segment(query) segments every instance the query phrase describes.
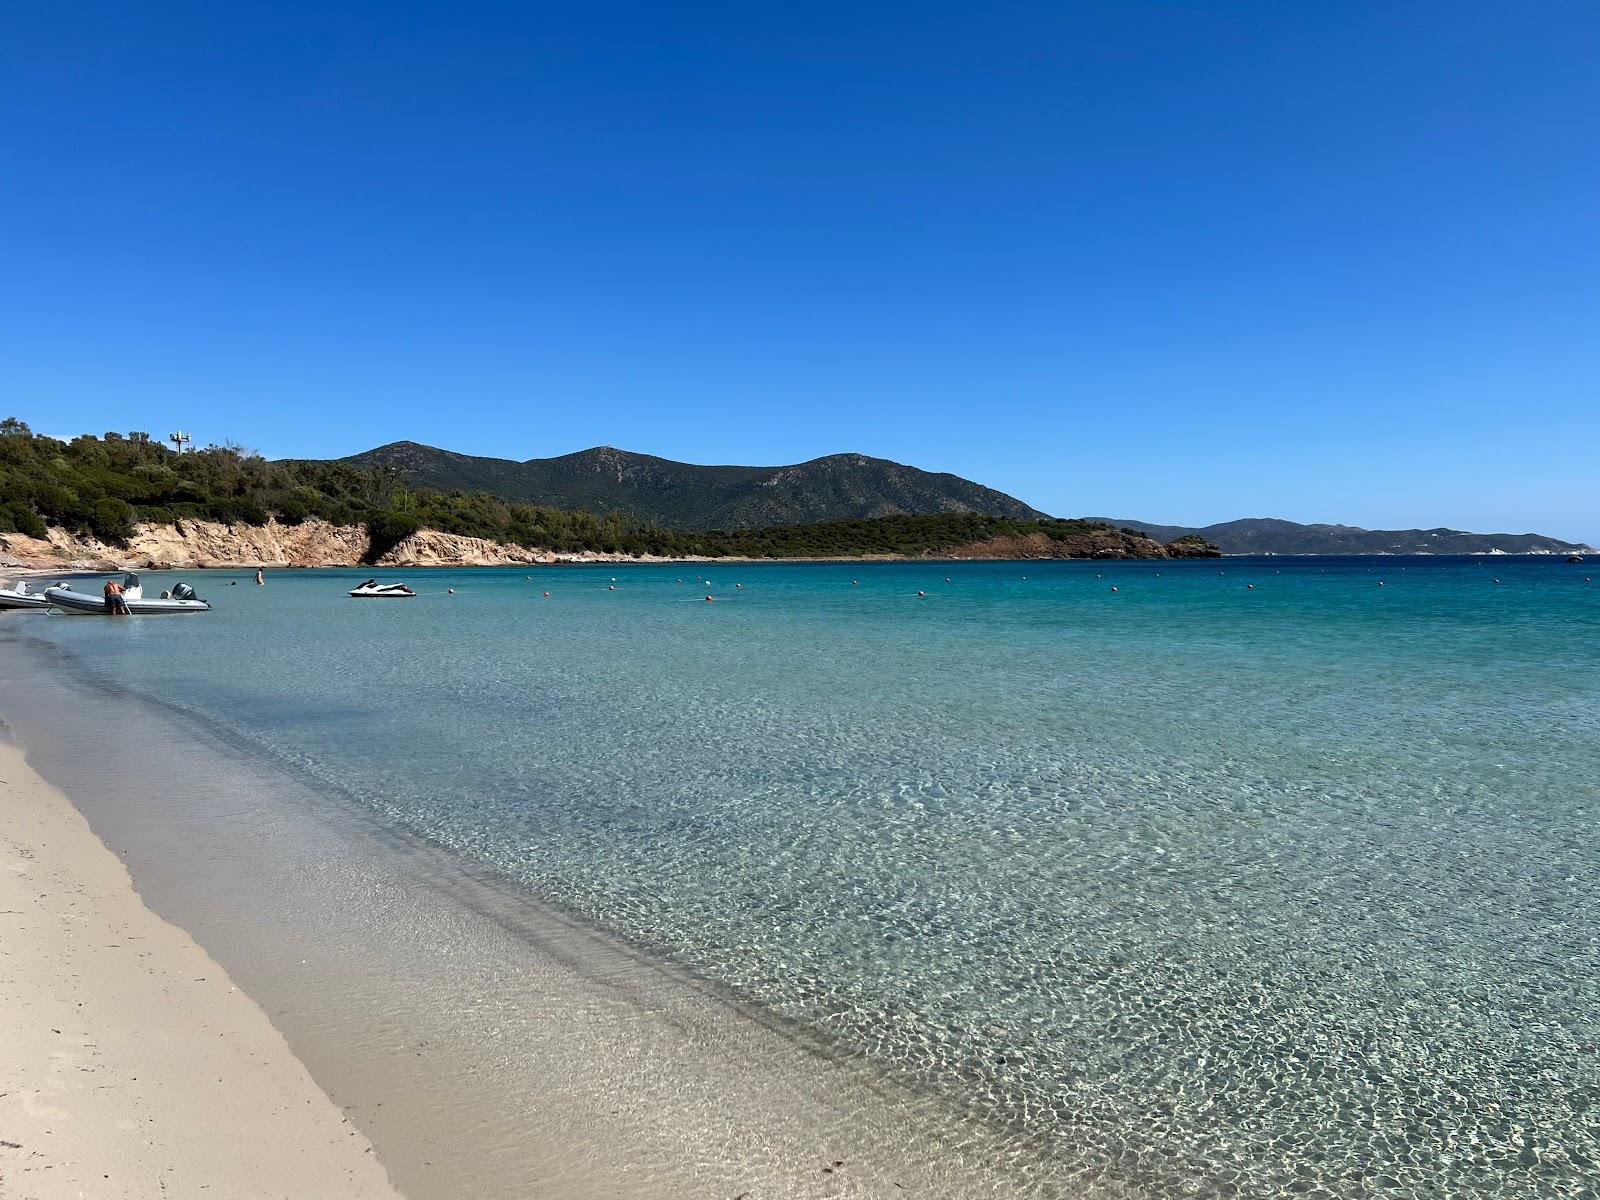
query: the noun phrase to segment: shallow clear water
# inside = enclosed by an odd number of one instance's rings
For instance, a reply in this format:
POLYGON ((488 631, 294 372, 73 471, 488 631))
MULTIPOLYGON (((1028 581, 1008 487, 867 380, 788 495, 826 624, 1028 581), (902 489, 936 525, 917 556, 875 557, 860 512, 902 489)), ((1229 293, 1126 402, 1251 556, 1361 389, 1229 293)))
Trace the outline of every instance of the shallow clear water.
POLYGON ((540 895, 830 1035, 838 1045, 975 1106, 1034 1151, 1080 1169, 1084 1183, 1161 1195, 1592 1196, 1600 1155, 1600 685, 1600 585, 1557 560, 1278 560, 1120 564, 681 565, 397 573, 426 594, 414 601, 350 601, 359 572, 206 574, 211 615, 161 619, 7 618, 98 674, 189 709, 412 830, 503 871, 540 895))

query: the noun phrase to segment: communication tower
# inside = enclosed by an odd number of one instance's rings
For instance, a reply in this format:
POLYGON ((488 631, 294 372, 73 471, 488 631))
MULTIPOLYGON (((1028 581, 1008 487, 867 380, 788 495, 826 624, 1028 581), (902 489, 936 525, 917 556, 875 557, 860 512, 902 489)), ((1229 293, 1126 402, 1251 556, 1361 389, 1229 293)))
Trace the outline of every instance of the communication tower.
POLYGON ((190 434, 181 430, 168 434, 168 440, 174 444, 176 450, 179 454, 183 453, 185 446, 192 440, 190 434))

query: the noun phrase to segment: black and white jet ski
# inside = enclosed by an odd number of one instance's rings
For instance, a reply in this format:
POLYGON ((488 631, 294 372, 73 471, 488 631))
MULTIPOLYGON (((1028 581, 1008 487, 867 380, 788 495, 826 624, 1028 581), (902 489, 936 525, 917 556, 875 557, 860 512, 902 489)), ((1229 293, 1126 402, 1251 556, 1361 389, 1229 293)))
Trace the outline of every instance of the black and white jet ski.
POLYGON ((28 580, 21 580, 10 586, 0 586, 0 609, 10 608, 19 609, 33 609, 42 610, 48 608, 50 603, 41 592, 31 590, 28 580))
POLYGON ((380 583, 374 579, 369 579, 347 594, 354 598, 409 598, 418 595, 404 583, 380 583))
MULTIPOLYGON (((124 577, 122 597, 130 615, 152 615, 210 611, 210 603, 196 596, 193 588, 184 583, 176 583, 169 592, 165 592, 158 598, 145 598, 138 574, 130 573, 124 577)), ((65 613, 88 615, 108 613, 103 594, 74 591, 70 585, 62 584, 45 590, 44 596, 51 606, 65 613)))

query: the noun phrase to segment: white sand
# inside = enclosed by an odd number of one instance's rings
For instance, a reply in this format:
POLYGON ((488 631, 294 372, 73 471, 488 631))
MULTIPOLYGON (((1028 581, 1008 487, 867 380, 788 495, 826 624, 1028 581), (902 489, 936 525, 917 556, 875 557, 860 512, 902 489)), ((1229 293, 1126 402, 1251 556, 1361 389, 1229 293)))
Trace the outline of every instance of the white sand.
POLYGON ((349 1198, 397 1196, 367 1140, 323 1093, 264 1014, 183 931, 159 919, 143 905, 119 859, 99 841, 66 797, 34 774, 15 745, 0 741, 0 1198, 108 1197, 349 1198))

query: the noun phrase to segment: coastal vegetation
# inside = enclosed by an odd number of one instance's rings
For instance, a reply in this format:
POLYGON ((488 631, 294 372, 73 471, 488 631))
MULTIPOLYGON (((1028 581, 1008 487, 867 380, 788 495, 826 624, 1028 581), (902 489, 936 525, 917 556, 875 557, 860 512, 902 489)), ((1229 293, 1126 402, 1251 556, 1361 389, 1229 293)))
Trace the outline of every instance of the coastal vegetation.
POLYGON ((261 526, 271 518, 292 526, 314 516, 336 525, 366 525, 374 542, 374 558, 418 529, 427 528, 558 550, 630 549, 652 545, 619 514, 606 517, 508 503, 484 492, 448 493, 406 487, 397 469, 332 461, 271 461, 231 442, 179 454, 141 431, 78 436, 67 442, 35 434, 15 417, 0 422, 0 533, 13 531, 41 538, 50 525, 122 545, 139 522, 166 524, 188 519, 261 526))
POLYGON ((603 514, 509 501, 485 491, 445 491, 408 485, 397 466, 347 461, 269 460, 229 442, 179 454, 142 431, 79 436, 67 441, 35 434, 17 417, 0 420, 0 530, 44 538, 50 525, 121 546, 139 523, 170 524, 190 519, 259 526, 273 519, 292 526, 315 516, 337 526, 364 525, 370 541, 366 557, 374 561, 419 530, 428 529, 563 553, 593 552, 658 556, 843 557, 942 554, 977 545, 1015 546, 1028 557, 1068 557, 1101 551, 1137 557, 1159 547, 1141 535, 1102 523, 956 512, 805 523, 718 531, 685 531, 642 522, 616 510, 603 514))

